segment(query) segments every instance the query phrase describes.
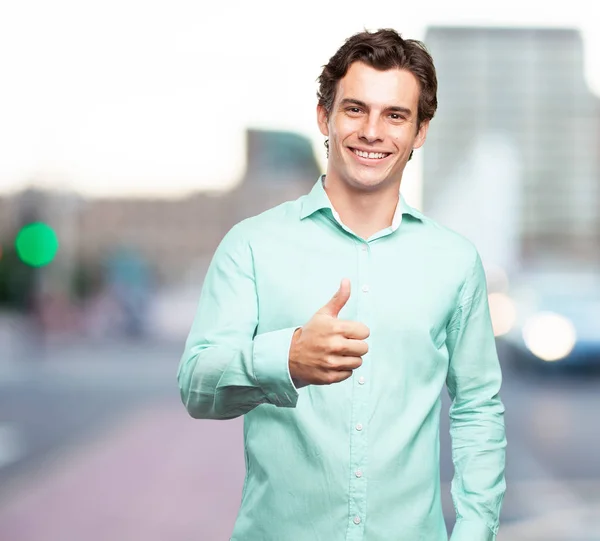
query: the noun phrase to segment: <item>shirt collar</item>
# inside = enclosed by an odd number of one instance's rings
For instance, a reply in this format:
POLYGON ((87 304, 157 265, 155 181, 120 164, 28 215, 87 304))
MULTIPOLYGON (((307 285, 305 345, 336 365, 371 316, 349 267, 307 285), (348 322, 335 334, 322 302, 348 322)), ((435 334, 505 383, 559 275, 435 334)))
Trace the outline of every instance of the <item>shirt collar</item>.
MULTIPOLYGON (((301 209, 300 218, 301 220, 323 209, 329 209, 335 218, 339 221, 339 216, 332 205, 323 186, 323 181, 326 175, 321 175, 309 193, 304 198, 301 209)), ((423 215, 418 211, 407 204, 401 192, 399 195, 399 202, 396 208, 392 223, 392 230, 396 230, 399 226, 404 214, 408 214, 419 220, 423 220, 423 215)))

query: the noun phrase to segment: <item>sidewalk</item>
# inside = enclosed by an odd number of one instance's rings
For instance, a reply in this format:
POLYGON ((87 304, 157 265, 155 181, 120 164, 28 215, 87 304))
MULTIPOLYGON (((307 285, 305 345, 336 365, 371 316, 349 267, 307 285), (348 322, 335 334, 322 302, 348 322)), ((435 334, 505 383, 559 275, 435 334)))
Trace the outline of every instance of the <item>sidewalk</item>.
POLYGON ((199 421, 189 418, 182 405, 167 401, 122 419, 119 424, 68 454, 58 457, 42 471, 20 479, 2 493, 6 496, 0 502, 0 540, 25 541, 225 541, 229 539, 239 504, 244 474, 241 419, 230 421, 199 421))
MULTIPOLYGON (((173 399, 164 400, 125 416, 115 425, 74 449, 46 462, 42 468, 2 487, 0 502, 0 541, 228 541, 240 501, 244 472, 241 419, 226 421, 200 421, 189 418, 182 405, 173 399)), ((550 494, 556 487, 547 479, 535 481, 517 480, 511 482, 507 508, 524 501, 513 497, 518 493, 525 499, 545 498, 546 503, 554 499, 558 503, 541 514, 502 524, 498 541, 600 541, 600 502, 595 481, 581 481, 582 485, 589 484, 585 505, 557 505, 565 497, 563 493, 550 494)), ((449 487, 444 485, 444 494, 448 497, 449 487)))

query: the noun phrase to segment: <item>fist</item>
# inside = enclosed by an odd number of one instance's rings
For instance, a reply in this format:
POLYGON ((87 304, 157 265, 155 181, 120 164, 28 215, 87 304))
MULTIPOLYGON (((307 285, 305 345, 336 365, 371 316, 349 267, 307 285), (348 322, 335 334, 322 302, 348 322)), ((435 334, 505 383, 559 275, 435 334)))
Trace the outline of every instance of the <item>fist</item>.
POLYGON ((350 298, 350 280, 343 279, 338 290, 328 303, 319 310, 315 314, 304 326, 296 330, 293 336, 289 356, 289 367, 292 378, 301 383, 322 385, 343 381, 351 376, 353 370, 362 365, 362 356, 368 352, 368 344, 364 341, 370 334, 369 327, 359 322, 338 319, 338 314, 350 298))

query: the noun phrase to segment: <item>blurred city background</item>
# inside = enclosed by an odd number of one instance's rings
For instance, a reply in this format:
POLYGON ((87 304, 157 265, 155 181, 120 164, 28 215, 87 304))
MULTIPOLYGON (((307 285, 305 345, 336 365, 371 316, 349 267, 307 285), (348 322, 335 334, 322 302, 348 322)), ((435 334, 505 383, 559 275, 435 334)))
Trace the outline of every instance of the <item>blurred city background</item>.
MULTIPOLYGON (((325 167, 324 145, 316 127, 316 77, 346 36, 366 28, 395 27, 405 36, 424 40, 434 57, 439 79, 439 108, 425 145, 407 166, 402 188, 408 202, 476 243, 486 267, 491 312, 503 369, 508 443, 507 482, 499 541, 600 541, 600 72, 600 41, 591 26, 600 19, 598 2, 574 2, 550 9, 526 2, 428 4, 402 7, 382 1, 381 13, 363 16, 359 3, 320 5, 289 16, 271 2, 203 7, 186 1, 147 5, 133 0, 94 7, 65 0, 56 3, 26 2, 0 8, 0 232, 0 541, 223 541, 229 538, 240 500, 244 473, 241 421, 199 421, 190 419, 179 401, 176 370, 210 258, 224 233, 241 219, 308 192, 325 167)), ((448 484, 453 474, 444 394, 442 482, 448 528, 454 521, 448 484)))

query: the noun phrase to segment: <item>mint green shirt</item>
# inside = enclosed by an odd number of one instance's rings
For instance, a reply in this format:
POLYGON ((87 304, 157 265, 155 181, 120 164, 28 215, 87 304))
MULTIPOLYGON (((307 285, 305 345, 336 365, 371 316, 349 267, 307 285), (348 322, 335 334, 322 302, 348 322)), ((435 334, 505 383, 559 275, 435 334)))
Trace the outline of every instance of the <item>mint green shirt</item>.
POLYGON ((240 507, 231 541, 448 541, 440 498, 439 423, 442 387, 447 386, 452 402, 450 413, 454 475, 451 489, 457 517, 451 541, 494 541, 505 487, 505 448, 504 407, 499 397, 501 374, 489 312, 485 276, 478 252, 468 240, 438 224, 399 199, 396 224, 363 240, 340 222, 322 185, 322 176, 309 194, 242 221, 228 231, 216 251, 206 275, 197 311, 177 373, 182 400, 192 418, 230 419, 243 415, 246 471, 240 507), (336 292, 343 277, 351 279, 351 296, 338 318, 359 321, 370 327, 369 350, 351 377, 337 384, 296 387, 289 374, 288 355, 293 331, 307 322, 336 292))

